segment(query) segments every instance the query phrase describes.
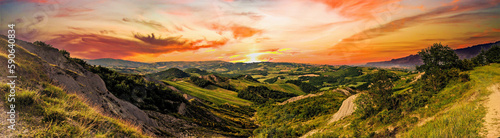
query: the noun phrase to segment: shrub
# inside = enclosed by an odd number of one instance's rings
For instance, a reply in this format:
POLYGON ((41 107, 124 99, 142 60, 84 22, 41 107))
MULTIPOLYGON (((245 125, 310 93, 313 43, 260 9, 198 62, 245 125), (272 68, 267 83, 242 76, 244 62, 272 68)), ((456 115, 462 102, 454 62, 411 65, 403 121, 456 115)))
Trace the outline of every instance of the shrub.
POLYGON ((47 47, 51 47, 52 49, 53 46, 49 44, 45 44, 47 43, 40 41, 36 41, 32 43, 35 45, 47 47))
POLYGON ((319 89, 313 85, 312 85, 309 83, 302 82, 301 80, 289 80, 285 82, 287 83, 291 83, 297 86, 299 86, 302 91, 306 93, 312 93, 310 92, 318 91, 319 89))
POLYGON ((488 62, 491 63, 500 63, 500 46, 496 45, 493 46, 485 53, 485 57, 488 62))
POLYGON ((64 50, 59 50, 59 51, 64 57, 69 58, 70 58, 70 53, 68 51, 64 50))
POLYGON ((62 111, 55 109, 47 108, 49 109, 45 110, 45 114, 43 118, 42 117, 42 121, 47 122, 60 122, 66 120, 66 116, 64 111, 62 111))
POLYGON ((45 84, 44 87, 45 87, 43 91, 42 89, 42 94, 46 95, 50 97, 61 97, 64 93, 64 91, 60 88, 49 84, 45 84))
POLYGON ((202 78, 197 77, 193 76, 189 78, 191 79, 190 80, 196 85, 203 88, 208 86, 212 84, 211 82, 202 78))
POLYGON ((16 103, 18 103, 23 106, 26 106, 34 104, 39 97, 38 93, 34 91, 30 90, 26 90, 24 91, 23 91, 15 97, 16 99, 16 103))
POLYGON ((465 82, 470 81, 470 77, 469 74, 465 73, 461 73, 459 76, 460 79, 458 79, 462 82, 465 82))
POLYGON ((254 102, 260 104, 267 102, 270 99, 281 99, 288 98, 296 96, 295 94, 288 93, 272 90, 271 90, 264 86, 248 86, 246 89, 240 92, 239 92, 237 96, 240 98, 249 100, 254 102))

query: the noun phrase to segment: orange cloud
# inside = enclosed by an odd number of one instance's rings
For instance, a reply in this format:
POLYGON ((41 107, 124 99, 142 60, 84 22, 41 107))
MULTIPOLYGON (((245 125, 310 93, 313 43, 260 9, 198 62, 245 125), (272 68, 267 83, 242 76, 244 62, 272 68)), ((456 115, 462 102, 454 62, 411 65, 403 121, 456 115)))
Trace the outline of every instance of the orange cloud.
POLYGON ((150 54, 158 56, 158 55, 176 51, 180 52, 197 50, 203 48, 215 48, 226 44, 229 40, 223 39, 214 41, 204 40, 188 40, 176 41, 177 39, 166 40, 164 39, 158 39, 151 36, 142 39, 136 38, 141 41, 138 41, 120 38, 97 34, 82 34, 71 33, 67 34, 59 34, 57 38, 46 41, 49 43, 60 49, 64 49, 70 52, 76 57, 93 59, 100 58, 123 58, 140 54, 150 54))
POLYGON ((235 39, 244 38, 250 37, 263 32, 262 30, 257 29, 245 26, 239 25, 233 25, 229 27, 227 27, 223 25, 216 24, 213 24, 209 27, 217 31, 217 33, 222 34, 223 31, 231 31, 235 39))
MULTIPOLYGON (((393 21, 375 28, 369 29, 353 35, 349 37, 344 39, 339 43, 335 45, 332 49, 335 49, 341 47, 351 47, 358 44, 363 41, 383 36, 387 35, 408 27, 421 23, 428 21, 432 21, 430 18, 453 13, 468 11, 495 6, 487 4, 488 2, 473 1, 473 2, 462 3, 462 8, 457 10, 453 10, 454 6, 449 6, 441 7, 429 12, 396 20, 393 21)), ((330 55, 336 52, 335 50, 329 53, 330 55)))
MULTIPOLYGON (((150 27, 151 28, 161 31, 169 32, 170 30, 166 28, 168 27, 163 26, 160 22, 152 20, 148 21, 136 19, 124 18, 122 18, 122 21, 126 22, 130 22, 139 24, 150 27)), ((177 30, 182 30, 182 28, 177 27, 177 30)))
POLYGON ((251 37, 252 36, 259 33, 262 33, 262 30, 260 30, 244 26, 240 26, 236 25, 229 28, 232 30, 234 38, 236 39, 241 38, 251 37))
POLYGON ((374 14, 377 13, 383 12, 386 10, 381 9, 383 6, 400 1, 401 0, 314 0, 312 1, 320 2, 328 6, 333 9, 338 9, 340 14, 346 17, 360 19, 370 19, 374 18, 374 14))

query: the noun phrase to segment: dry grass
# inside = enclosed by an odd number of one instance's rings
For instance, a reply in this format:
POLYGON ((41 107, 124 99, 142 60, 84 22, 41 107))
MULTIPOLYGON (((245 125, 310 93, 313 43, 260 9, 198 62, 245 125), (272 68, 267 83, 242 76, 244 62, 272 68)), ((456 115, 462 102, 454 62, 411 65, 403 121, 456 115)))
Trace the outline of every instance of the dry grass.
MULTIPOLYGON (((20 116, 19 121, 27 124, 28 133, 20 134, 20 136, 27 137, 149 137, 141 133, 141 129, 130 122, 118 119, 110 115, 105 114, 96 106, 89 104, 90 102, 82 96, 74 94, 68 94, 59 87, 48 84, 44 84, 43 92, 40 92, 32 90, 18 89, 18 95, 16 95, 17 102, 18 100, 20 116)), ((3 93, 4 96, 8 95, 7 93, 3 93)), ((6 99, 7 97, 2 97, 6 99)))

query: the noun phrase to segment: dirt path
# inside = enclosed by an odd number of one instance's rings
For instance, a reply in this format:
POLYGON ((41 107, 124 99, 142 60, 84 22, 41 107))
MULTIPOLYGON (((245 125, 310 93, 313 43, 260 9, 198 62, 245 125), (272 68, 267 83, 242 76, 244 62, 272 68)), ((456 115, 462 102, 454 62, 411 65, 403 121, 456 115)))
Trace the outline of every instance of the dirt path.
POLYGON ((423 73, 419 73, 418 76, 417 76, 413 79, 414 80, 410 82, 410 84, 414 83, 422 77, 423 74, 424 76, 425 72, 421 72, 423 73))
POLYGON ((487 137, 490 138, 495 138, 500 137, 500 82, 499 84, 495 84, 489 87, 488 90, 493 92, 489 95, 488 100, 486 104, 487 108, 487 113, 485 117, 485 124, 487 132, 487 137))
POLYGON ((328 124, 330 124, 343 118, 352 114, 355 110, 355 105, 354 101, 358 95, 358 94, 351 96, 345 100, 343 102, 340 108, 332 117, 328 124))
MULTIPOLYGON (((353 95, 344 100, 341 106, 338 111, 334 114, 328 123, 329 124, 330 124, 352 114, 355 110, 355 105, 354 101, 359 94, 354 94, 356 95, 353 95)), ((301 138, 305 138, 310 136, 318 132, 321 132, 321 130, 315 129, 313 130, 312 130, 300 137, 301 138)))

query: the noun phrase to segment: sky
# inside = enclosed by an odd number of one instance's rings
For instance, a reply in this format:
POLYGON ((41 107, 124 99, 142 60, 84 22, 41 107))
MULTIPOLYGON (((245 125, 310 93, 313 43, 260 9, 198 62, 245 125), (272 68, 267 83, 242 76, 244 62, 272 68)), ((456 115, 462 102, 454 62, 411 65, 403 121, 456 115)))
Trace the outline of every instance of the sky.
POLYGON ((27 41, 43 41, 57 48, 69 51, 72 57, 87 59, 112 58, 143 62, 178 61, 196 61, 219 60, 234 62, 288 62, 339 65, 343 64, 352 65, 403 57, 417 52, 436 43, 442 43, 456 49, 483 43, 500 41, 500 0, 369 0, 239 0, 101 0, 0 0, 0 34, 7 34, 7 24, 16 24, 16 38, 27 41))

